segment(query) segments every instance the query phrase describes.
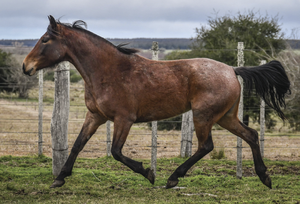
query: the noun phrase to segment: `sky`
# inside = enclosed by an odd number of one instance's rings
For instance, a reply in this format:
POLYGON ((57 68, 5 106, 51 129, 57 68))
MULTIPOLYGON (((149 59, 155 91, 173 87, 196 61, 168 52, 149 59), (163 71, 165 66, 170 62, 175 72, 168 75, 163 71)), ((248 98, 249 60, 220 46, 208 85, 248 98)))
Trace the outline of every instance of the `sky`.
POLYGON ((0 39, 38 39, 44 34, 49 23, 47 16, 51 15, 65 23, 71 23, 77 20, 84 20, 87 24, 90 31, 105 38, 190 38, 196 36, 195 28, 199 28, 207 25, 209 17, 216 18, 214 17, 228 15, 235 16, 238 12, 247 13, 250 9, 258 13, 257 15, 273 17, 278 16, 282 30, 285 34, 286 38, 293 39, 300 39, 300 0, 146 0, 41 0, 0 0, 0 39))

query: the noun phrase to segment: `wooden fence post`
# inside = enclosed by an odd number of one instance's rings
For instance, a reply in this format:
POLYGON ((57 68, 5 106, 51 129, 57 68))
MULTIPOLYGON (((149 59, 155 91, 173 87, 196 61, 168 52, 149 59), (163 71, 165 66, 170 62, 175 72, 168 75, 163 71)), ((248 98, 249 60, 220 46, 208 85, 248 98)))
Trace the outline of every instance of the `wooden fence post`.
POLYGON ((69 97, 70 77, 69 71, 70 67, 70 62, 62 62, 57 65, 57 69, 55 73, 55 92, 53 112, 51 123, 52 148, 52 165, 53 175, 57 177, 60 172, 62 167, 66 161, 68 156, 68 138, 67 140, 68 128, 69 106, 70 101, 69 97))
POLYGON ((38 101, 39 107, 39 112, 38 116, 39 120, 38 125, 38 155, 42 155, 43 153, 43 134, 42 136, 43 128, 43 70, 40 70, 39 73, 39 97, 38 101))
POLYGON ((188 122, 187 117, 188 117, 186 113, 185 112, 182 116, 181 134, 181 145, 180 154, 182 158, 186 157, 187 140, 187 138, 188 132, 187 134, 188 128, 188 122))
POLYGON ((192 156, 192 144, 193 132, 194 128, 193 119, 193 115, 192 110, 191 110, 187 112, 188 118, 187 117, 188 123, 188 128, 187 141, 186 156, 188 157, 192 156))
POLYGON ((111 133, 110 126, 110 122, 109 119, 106 123, 107 137, 107 156, 110 157, 111 155, 111 133))
MULTIPOLYGON (((154 175, 156 175, 156 171, 157 155, 157 121, 153 121, 152 124, 152 142, 151 147, 152 145, 151 152, 151 168, 153 171, 154 175)), ((156 42, 154 41, 152 45, 152 60, 158 60, 158 55, 159 49, 158 42, 156 42)))
MULTIPOLYGON (((242 139, 238 137, 237 138, 237 170, 236 174, 237 178, 242 178, 242 139)), ((240 121, 243 122, 243 79, 239 76, 238 75, 238 79, 240 83, 241 89, 240 99, 239 106, 238 116, 240 121)), ((244 46, 243 42, 238 42, 238 46, 237 61, 238 59, 237 66, 239 67, 244 66, 244 56, 243 49, 244 51, 244 46)))
POLYGON ((181 148, 180 153, 181 157, 190 157, 192 154, 192 143, 193 131, 194 127, 193 124, 193 115, 191 110, 182 115, 182 121, 181 136, 182 134, 181 141, 181 148))
MULTIPOLYGON (((260 149, 262 157, 264 157, 264 142, 265 126, 265 102, 261 97, 260 102, 260 149)), ((260 64, 261 65, 266 64, 266 60, 262 60, 260 64)))

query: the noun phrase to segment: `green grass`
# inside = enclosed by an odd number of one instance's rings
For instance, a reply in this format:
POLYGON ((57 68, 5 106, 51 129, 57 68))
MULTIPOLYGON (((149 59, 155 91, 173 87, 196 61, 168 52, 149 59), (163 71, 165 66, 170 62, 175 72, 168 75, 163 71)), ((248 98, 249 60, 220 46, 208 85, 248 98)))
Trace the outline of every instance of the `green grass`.
MULTIPOLYGON (((158 168, 155 185, 151 185, 147 180, 140 175, 133 172, 129 169, 113 159, 107 157, 95 159, 79 159, 75 164, 73 175, 67 178, 64 186, 60 188, 50 189, 49 187, 53 181, 51 166, 52 162, 50 158, 33 156, 31 157, 18 157, 6 156, 0 158, 0 195, 1 203, 300 203, 300 162, 272 161, 266 161, 266 165, 269 167, 271 176, 273 183, 273 189, 270 190, 262 184, 257 176, 253 172, 253 161, 243 161, 243 169, 246 176, 239 180, 235 176, 235 162, 226 160, 204 160, 199 162, 187 173, 186 177, 181 178, 178 186, 184 188, 176 189, 164 189, 167 179, 170 175, 185 159, 178 158, 166 159, 159 159, 157 163, 158 168)), ((150 165, 148 160, 142 160, 146 167, 150 165)))

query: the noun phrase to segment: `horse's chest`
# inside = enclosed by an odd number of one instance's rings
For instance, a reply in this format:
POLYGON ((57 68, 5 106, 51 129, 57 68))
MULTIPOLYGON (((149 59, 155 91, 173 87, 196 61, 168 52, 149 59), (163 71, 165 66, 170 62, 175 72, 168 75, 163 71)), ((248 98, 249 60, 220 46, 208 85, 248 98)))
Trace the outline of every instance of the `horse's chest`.
POLYGON ((97 112, 98 112, 96 103, 93 97, 90 96, 92 95, 86 93, 85 100, 86 106, 89 111, 94 113, 97 112))
POLYGON ((121 104, 115 104, 118 100, 118 94, 113 94, 113 91, 109 88, 103 90, 103 88, 99 87, 96 91, 90 88, 85 90, 85 100, 86 106, 90 112, 95 113, 97 113, 106 117, 112 119, 114 115, 112 114, 115 112, 112 107, 117 107, 121 104))

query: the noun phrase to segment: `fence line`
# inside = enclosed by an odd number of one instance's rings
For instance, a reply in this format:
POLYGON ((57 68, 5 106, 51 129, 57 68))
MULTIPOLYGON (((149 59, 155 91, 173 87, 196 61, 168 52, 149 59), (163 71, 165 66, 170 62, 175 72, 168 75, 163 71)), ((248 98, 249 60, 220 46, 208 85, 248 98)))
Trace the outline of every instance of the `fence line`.
MULTIPOLYGON (((264 149, 281 148, 285 149, 288 148, 299 148, 297 147, 264 147, 264 141, 269 140, 271 140, 267 138, 266 140, 264 137, 265 136, 264 132, 261 127, 260 140, 260 141, 262 156, 264 156, 264 149)), ((30 134, 34 134, 38 133, 37 135, 43 134, 47 134, 49 132, 44 131, 40 131, 40 128, 38 128, 38 132, 27 131, 16 131, 12 132, 6 131, 0 131, 0 134, 15 134, 19 133, 23 134, 26 133, 30 134)), ((0 120, 2 124, 7 122, 5 121, 10 121, 17 120, 15 121, 28 120, 23 123, 26 123, 30 121, 48 121, 51 119, 44 119, 46 118, 41 119, 17 119, 19 118, 13 119, 6 119, 2 117, 0 120)), ((181 149, 177 151, 182 155, 184 155, 180 153, 184 152, 182 146, 185 146, 185 152, 184 156, 190 156, 192 150, 189 150, 190 154, 187 153, 187 149, 188 149, 186 145, 182 145, 183 143, 188 144, 186 143, 192 144, 192 138, 188 143, 186 138, 185 140, 183 136, 183 132, 181 136, 183 138, 181 142, 181 149)), ((45 144, 42 139, 38 139, 37 143, 38 143, 39 147, 38 151, 40 155, 40 150, 42 151, 43 144, 45 144)), ((73 120, 69 120, 70 125, 72 123, 81 122, 84 120, 82 119, 74 120, 73 118, 73 120)), ((99 142, 106 142, 107 144, 107 149, 108 149, 109 144, 111 144, 110 140, 107 135, 107 139, 99 142)), ((161 132, 159 134, 160 137, 166 137, 170 136, 167 133, 161 132)), ((142 135, 140 136, 147 135, 151 135, 148 133, 133 133, 130 135, 142 135)), ((35 105, 27 104, 22 104, 22 106, 30 106, 41 107, 36 104, 35 105)), ((214 146, 217 148, 238 148, 233 146, 228 147, 214 146)), ((181 121, 174 121, 178 123, 182 121, 182 124, 188 123, 186 122, 188 121, 184 119, 181 121)), ((253 107, 255 108, 250 108, 250 110, 258 110, 259 107, 253 107)), ((158 145, 153 145, 153 143, 150 147, 154 147, 155 146, 159 148, 162 148, 158 145)), ((83 91, 84 88, 77 87, 73 89, 79 89, 83 91)), ((70 132, 67 134, 78 134, 78 132, 70 132)), ((242 149, 249 149, 248 145, 247 147, 239 147, 242 149)), ((86 107, 83 105, 75 105, 78 107, 86 107)), ((51 106, 51 105, 44 104, 43 106, 46 107, 51 106)), ((163 121, 163 122, 168 123, 170 122, 168 121, 163 121)), ((263 118, 261 115, 260 119, 263 120, 263 118)), ((282 136, 279 134, 277 135, 273 135, 276 136, 282 136)), ((148 147, 150 146, 143 146, 142 144, 142 147, 148 147)), ((79 112, 77 111, 69 111, 72 112, 79 112)), ((105 134, 105 131, 100 132, 105 134)), ((39 98, 44 98, 41 96, 39 96, 39 98)), ((25 144, 18 144, 21 145, 27 145, 25 144)), ((44 109, 44 113, 47 112, 44 109)), ((85 110, 81 112, 85 113, 85 110)), ((42 122, 38 122, 41 124, 42 126, 42 122)), ((263 121, 259 123, 263 124, 263 121)), ((107 125, 108 128, 111 125, 107 125)), ((231 136, 233 135, 229 134, 227 134, 231 136)), ((3 144, 1 145, 7 145, 5 144, 7 143, 3 144)), ((160 124, 162 121, 159 121, 160 124)), ((295 135, 296 137, 299 135, 295 135)), ((34 144, 30 144, 28 145, 32 145, 34 144)), ((43 114, 41 117, 42 118, 43 114)))

